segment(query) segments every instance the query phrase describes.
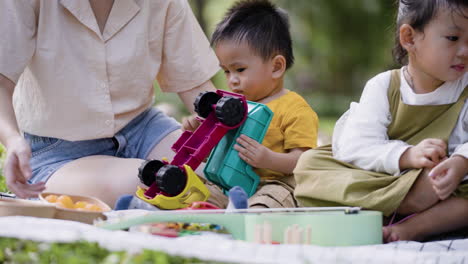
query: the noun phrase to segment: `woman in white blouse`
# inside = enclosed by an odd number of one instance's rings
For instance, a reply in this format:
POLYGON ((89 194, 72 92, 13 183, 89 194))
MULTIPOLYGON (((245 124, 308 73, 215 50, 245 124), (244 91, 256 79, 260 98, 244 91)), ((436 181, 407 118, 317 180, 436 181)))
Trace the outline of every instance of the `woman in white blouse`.
POLYGON ((219 70, 217 59, 195 18, 186 0, 5 0, 0 2, 0 103, 0 141, 8 149, 4 170, 8 188, 20 197, 33 197, 45 189, 46 191, 96 196, 111 205, 119 195, 134 193, 138 184, 137 170, 143 159, 171 158, 173 154, 170 148, 180 134, 179 123, 152 107, 154 96, 153 83, 156 79, 163 91, 177 93, 189 110, 193 111, 192 106, 195 97, 201 91, 215 89, 209 79, 219 70))

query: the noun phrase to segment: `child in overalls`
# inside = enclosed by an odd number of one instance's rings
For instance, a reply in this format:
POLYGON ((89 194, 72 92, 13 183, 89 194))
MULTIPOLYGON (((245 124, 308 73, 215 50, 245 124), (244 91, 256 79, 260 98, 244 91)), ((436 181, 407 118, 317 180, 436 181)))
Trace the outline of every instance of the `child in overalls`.
POLYGON ((300 158, 294 172, 297 183, 294 195, 303 206, 331 206, 346 205, 381 211, 386 216, 395 215, 410 216, 395 224, 383 228, 383 239, 388 242, 399 240, 423 240, 430 236, 468 226, 468 162, 468 76, 466 67, 468 62, 468 2, 459 0, 400 0, 398 13, 395 55, 397 61, 404 65, 401 69, 384 72, 368 81, 358 104, 353 102, 348 112, 343 115, 337 123, 333 137, 333 146, 325 146, 305 152, 300 158))

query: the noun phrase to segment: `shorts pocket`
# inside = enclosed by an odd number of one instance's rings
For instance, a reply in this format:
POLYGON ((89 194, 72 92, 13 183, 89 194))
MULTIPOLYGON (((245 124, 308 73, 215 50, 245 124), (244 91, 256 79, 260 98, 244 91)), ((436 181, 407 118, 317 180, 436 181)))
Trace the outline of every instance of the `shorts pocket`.
POLYGON ((25 139, 29 142, 31 148, 32 154, 33 157, 49 151, 53 149, 62 143, 64 140, 56 138, 42 137, 31 135, 25 135, 25 139))

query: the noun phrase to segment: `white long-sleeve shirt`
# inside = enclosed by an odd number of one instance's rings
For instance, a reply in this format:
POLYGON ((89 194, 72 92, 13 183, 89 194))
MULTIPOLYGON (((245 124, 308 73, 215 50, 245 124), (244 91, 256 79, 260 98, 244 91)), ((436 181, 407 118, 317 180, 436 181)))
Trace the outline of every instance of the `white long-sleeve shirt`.
MULTIPOLYGON (((334 158, 354 165, 364 169, 396 175, 400 174, 399 162, 401 155, 411 146, 400 140, 389 140, 387 129, 392 120, 387 92, 391 77, 391 70, 379 74, 367 82, 359 103, 351 103, 350 108, 336 123, 332 141, 334 158)), ((426 94, 416 94, 409 85, 400 71, 401 86, 400 91, 403 102, 409 105, 435 105, 448 104, 456 102, 468 84, 468 73, 458 80, 444 83, 434 91, 426 94)), ((466 100, 455 127, 450 136, 448 144, 448 155, 461 155, 468 159, 468 100, 466 100)))

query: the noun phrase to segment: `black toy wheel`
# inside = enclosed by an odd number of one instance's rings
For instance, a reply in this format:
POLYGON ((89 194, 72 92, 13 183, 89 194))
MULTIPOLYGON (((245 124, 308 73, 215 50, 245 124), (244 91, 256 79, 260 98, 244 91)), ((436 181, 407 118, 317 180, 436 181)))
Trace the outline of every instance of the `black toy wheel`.
POLYGON ((172 196, 175 196, 181 193, 185 187, 187 179, 184 171, 177 166, 173 165, 166 165, 157 172, 156 177, 156 184, 158 185, 159 189, 172 196))
POLYGON ((201 92, 197 97, 194 103, 194 107, 195 111, 200 117, 204 118, 208 117, 209 114, 212 110, 212 105, 217 103, 221 97, 221 96, 214 92, 201 92))
POLYGON ((237 125, 242 121, 244 117, 245 111, 242 100, 241 99, 229 96, 221 98, 218 102, 216 106, 216 115, 219 120, 224 124, 228 126, 233 126, 237 125))
POLYGON ((138 170, 139 170, 138 176, 141 182, 147 186, 149 186, 153 184, 156 178, 156 174, 160 168, 164 166, 163 162, 159 160, 150 160, 142 163, 142 164, 138 170))

